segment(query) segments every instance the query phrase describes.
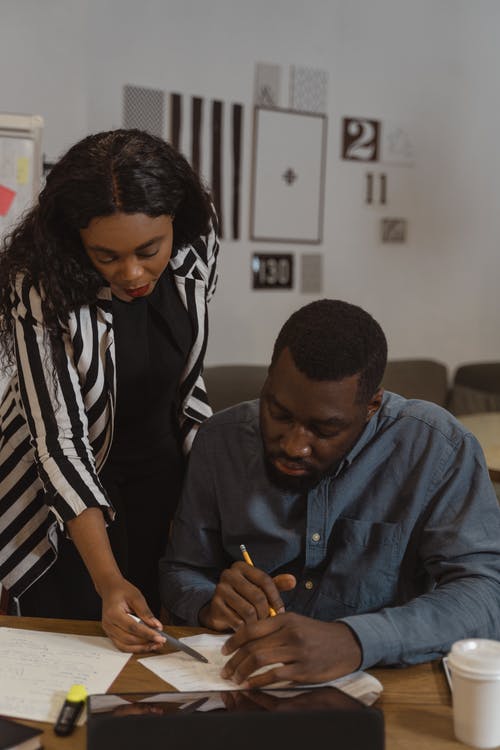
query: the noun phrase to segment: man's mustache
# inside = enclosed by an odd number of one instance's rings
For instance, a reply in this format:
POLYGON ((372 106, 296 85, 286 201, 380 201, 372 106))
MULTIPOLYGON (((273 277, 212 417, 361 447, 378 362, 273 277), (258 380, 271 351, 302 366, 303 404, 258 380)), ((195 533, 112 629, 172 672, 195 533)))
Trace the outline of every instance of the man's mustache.
POLYGON ((285 454, 280 453, 278 454, 268 454, 268 459, 273 462, 277 460, 281 460, 287 465, 293 468, 305 470, 311 472, 315 471, 315 467, 306 461, 299 459, 292 459, 285 454))

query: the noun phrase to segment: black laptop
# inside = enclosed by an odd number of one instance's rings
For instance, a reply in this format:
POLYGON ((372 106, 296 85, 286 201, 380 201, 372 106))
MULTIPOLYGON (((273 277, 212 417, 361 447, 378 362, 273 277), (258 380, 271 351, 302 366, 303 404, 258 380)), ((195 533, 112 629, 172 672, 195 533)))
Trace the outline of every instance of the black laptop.
POLYGON ((322 741, 331 750, 384 750, 384 724, 382 712, 374 706, 369 707, 334 687, 321 687, 250 690, 90 695, 88 701, 87 736, 87 750, 230 750, 307 750, 322 741))

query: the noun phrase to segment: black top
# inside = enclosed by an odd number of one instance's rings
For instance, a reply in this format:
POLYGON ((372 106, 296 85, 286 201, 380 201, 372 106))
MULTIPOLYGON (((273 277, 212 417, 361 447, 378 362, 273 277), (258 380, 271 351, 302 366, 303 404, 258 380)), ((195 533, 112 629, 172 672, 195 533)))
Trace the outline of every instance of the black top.
POLYGON ((188 313, 179 296, 171 270, 168 266, 149 296, 125 302, 113 296, 112 302, 116 357, 117 391, 113 441, 107 464, 119 465, 121 469, 134 463, 178 457, 181 453, 177 413, 180 405, 179 386, 183 369, 192 344, 193 333, 188 313))

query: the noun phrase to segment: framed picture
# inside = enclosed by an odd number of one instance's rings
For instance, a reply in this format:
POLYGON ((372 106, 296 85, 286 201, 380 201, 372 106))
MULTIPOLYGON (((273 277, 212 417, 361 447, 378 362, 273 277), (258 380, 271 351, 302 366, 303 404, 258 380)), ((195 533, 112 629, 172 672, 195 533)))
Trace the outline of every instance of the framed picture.
POLYGON ((381 125, 379 121, 362 118, 344 118, 343 123, 342 146, 342 158, 348 160, 371 162, 379 161, 380 139, 381 125))
POLYGON ((294 256, 290 253, 254 253, 252 257, 252 289, 292 289, 294 280, 294 256))
POLYGON ((250 238, 257 241, 319 244, 322 240, 327 127, 327 117, 322 114, 256 107, 254 111, 254 127, 250 227, 250 238))
POLYGON ((404 219, 399 219, 383 218, 381 221, 381 239, 383 243, 392 242, 397 242, 402 243, 406 242, 407 236, 407 221, 404 219))

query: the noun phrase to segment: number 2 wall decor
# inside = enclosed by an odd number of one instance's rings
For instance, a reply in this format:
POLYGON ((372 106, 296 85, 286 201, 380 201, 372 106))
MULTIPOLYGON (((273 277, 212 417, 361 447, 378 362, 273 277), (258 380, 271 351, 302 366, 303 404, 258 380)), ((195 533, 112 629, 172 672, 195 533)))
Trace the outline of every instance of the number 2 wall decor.
POLYGON ((380 121, 363 118, 343 118, 343 125, 342 148, 342 159, 367 162, 373 162, 378 161, 379 157, 380 143, 380 121))

